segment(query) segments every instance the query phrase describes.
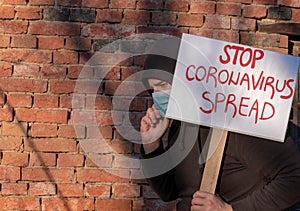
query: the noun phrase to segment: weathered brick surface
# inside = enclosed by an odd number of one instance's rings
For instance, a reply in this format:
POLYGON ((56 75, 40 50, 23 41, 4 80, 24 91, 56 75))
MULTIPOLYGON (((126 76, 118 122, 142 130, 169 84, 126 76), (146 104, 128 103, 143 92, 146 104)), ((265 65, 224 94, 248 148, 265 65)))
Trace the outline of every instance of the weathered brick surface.
POLYGON ((134 99, 130 98, 139 87, 134 74, 140 70, 145 58, 142 54, 150 48, 153 36, 147 35, 145 40, 125 39, 129 36, 148 33, 159 33, 181 37, 182 33, 188 33, 253 46, 283 53, 291 52, 299 56, 300 43, 286 34, 268 33, 259 31, 258 24, 272 22, 287 22, 300 23, 300 0, 224 0, 220 1, 202 0, 64 0, 1 0, 0 5, 0 149, 1 153, 0 172, 1 189, 0 210, 154 210, 158 207, 167 210, 174 210, 174 203, 163 203, 144 180, 135 181, 128 178, 136 173, 138 162, 128 159, 134 154, 140 153, 140 146, 127 140, 126 135, 137 133, 140 121, 146 109, 152 103, 147 92, 140 92, 134 99), (114 173, 109 173, 106 169, 110 169, 114 173))

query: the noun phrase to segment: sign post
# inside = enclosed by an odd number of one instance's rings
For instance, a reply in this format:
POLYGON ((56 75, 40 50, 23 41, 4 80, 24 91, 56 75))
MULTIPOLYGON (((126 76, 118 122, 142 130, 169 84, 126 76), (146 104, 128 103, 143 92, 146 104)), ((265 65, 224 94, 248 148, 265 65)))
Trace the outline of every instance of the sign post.
POLYGON ((217 184, 218 177, 221 164, 227 136, 228 131, 220 129, 214 128, 212 128, 210 132, 212 133, 208 137, 207 141, 209 141, 209 146, 208 155, 212 154, 206 162, 201 182, 200 189, 202 191, 203 191, 211 193, 215 193, 215 189, 217 184))
POLYGON ((193 35, 183 34, 177 60, 166 117, 190 123, 211 127, 210 146, 201 186, 201 190, 214 193, 228 131, 259 137, 283 143, 288 123, 300 61, 299 57, 268 51, 247 46, 193 35))

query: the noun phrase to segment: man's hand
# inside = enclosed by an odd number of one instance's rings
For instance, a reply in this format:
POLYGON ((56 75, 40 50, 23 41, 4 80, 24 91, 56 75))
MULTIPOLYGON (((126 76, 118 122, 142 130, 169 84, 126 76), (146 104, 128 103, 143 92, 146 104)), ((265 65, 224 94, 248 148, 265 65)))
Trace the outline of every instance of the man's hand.
POLYGON ((160 144, 160 139, 166 131, 169 125, 170 121, 166 118, 162 118, 157 110, 154 105, 152 107, 147 110, 146 114, 141 120, 141 125, 140 129, 142 140, 143 146, 146 154, 151 152, 158 148, 160 144))
POLYGON ((232 207, 228 204, 215 195, 210 193, 199 191, 198 191, 194 193, 193 198, 191 204, 191 211, 233 211, 232 207))

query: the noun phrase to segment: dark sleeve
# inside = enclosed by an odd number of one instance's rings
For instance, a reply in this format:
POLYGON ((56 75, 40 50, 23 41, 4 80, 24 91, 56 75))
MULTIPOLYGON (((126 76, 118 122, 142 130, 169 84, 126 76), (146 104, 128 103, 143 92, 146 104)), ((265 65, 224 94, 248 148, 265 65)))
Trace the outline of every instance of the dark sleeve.
MULTIPOLYGON (((174 200, 178 198, 178 191, 176 187, 176 182, 175 184, 173 169, 171 169, 171 170, 167 172, 157 176, 153 177, 146 178, 148 183, 151 187, 158 195, 163 201, 170 201, 174 200)), ((142 146, 141 150, 141 154, 143 159, 145 160, 156 157, 164 153, 165 151, 163 147, 162 143, 159 148, 152 152, 146 155, 142 146)), ((152 164, 148 164, 142 160, 142 166, 144 174, 147 177, 147 175, 151 175, 151 173, 148 173, 153 170, 151 166, 153 163, 152 164)), ((155 163, 153 164, 157 166, 162 165, 165 165, 162 163, 155 163)), ((163 161, 166 162, 168 161, 163 161)))
POLYGON ((271 211, 282 210, 290 207, 300 201, 300 154, 293 140, 289 138, 283 143, 279 143, 272 141, 260 139, 253 137, 246 137, 242 135, 237 135, 235 139, 236 152, 246 167, 262 176, 265 182, 261 188, 254 191, 245 198, 233 203, 232 202, 233 210, 236 211, 252 210, 271 211), (245 141, 242 139, 248 139, 245 141))

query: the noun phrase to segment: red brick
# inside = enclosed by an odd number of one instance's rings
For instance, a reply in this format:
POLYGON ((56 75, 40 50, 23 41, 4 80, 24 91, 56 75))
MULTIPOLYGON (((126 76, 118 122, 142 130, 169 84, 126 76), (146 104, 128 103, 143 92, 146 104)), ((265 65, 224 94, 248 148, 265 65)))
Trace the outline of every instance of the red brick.
POLYGON ((278 0, 278 5, 282 5, 291 7, 295 7, 299 8, 300 6, 300 2, 297 0, 278 0))
POLYGON ((20 19, 35 20, 43 18, 42 17, 42 10, 41 8, 25 7, 16 7, 16 16, 19 20, 20 19))
MULTIPOLYGON (((129 56, 132 56, 127 53, 111 53, 97 52, 92 58, 88 58, 88 60, 87 62, 85 53, 80 56, 85 58, 80 58, 80 62, 81 64, 85 64, 88 62, 90 62, 88 64, 98 65, 100 66, 101 65, 96 71, 96 77, 99 78, 99 72, 97 76, 97 74, 98 70, 102 75, 101 71, 107 71, 108 66, 112 66, 118 65, 127 66, 131 65, 131 62, 127 61, 123 61, 131 57, 129 56), (103 65, 105 65, 105 66, 101 66, 103 65)), ((103 80, 103 75, 102 78, 103 80)))
POLYGON ((228 42, 239 43, 239 33, 237 31, 227 30, 214 30, 213 33, 213 38, 216 39, 226 41, 228 42))
POLYGON ((215 2, 204 2, 192 1, 190 7, 190 11, 191 13, 206 14, 214 14, 215 12, 215 2))
POLYGON ((265 6, 251 5, 245 5, 243 8, 243 15, 244 17, 255 18, 262 18, 266 16, 267 12, 267 10, 265 6))
POLYGON ((104 199, 106 198, 110 198, 111 190, 111 189, 110 185, 100 184, 85 184, 85 192, 87 196, 94 196, 98 198, 104 199))
POLYGON ((67 38, 66 40, 66 44, 65 48, 71 50, 90 50, 91 48, 91 39, 87 38, 83 38, 75 37, 77 38, 72 37, 74 38, 67 38))
POLYGON ((189 2, 185 0, 166 0, 165 5, 165 9, 168 10, 182 12, 187 12, 188 10, 189 2))
POLYGON ((114 211, 112 210, 125 211, 132 210, 132 205, 131 200, 119 199, 97 199, 96 202, 96 209, 99 211, 114 211))
POLYGON ((66 110, 54 110, 56 109, 49 110, 29 109, 23 109, 19 108, 21 109, 16 109, 16 115, 15 113, 16 118, 20 121, 36 122, 53 123, 67 123, 68 113, 66 110))
POLYGON ((77 7, 81 6, 81 0, 60 0, 58 3, 59 6, 68 6, 70 7, 79 6, 77 7))
POLYGON ((223 29, 230 29, 230 17, 228 16, 223 16, 211 15, 207 15, 205 19, 205 27, 209 28, 213 28, 218 29, 216 28, 223 29))
POLYGON ((108 8, 108 0, 96 0, 98 1, 92 0, 82 0, 82 7, 95 8, 99 9, 108 8))
POLYGON ((115 157, 114 163, 114 167, 117 168, 124 169, 122 168, 129 169, 136 169, 140 168, 140 164, 139 160, 135 159, 133 159, 129 157, 123 155, 119 155, 115 157))
POLYGON ((84 107, 85 103, 85 97, 83 96, 79 96, 77 95, 76 97, 66 96, 61 95, 60 98, 60 103, 59 103, 61 108, 68 108, 79 109, 84 107))
POLYGON ((231 22, 232 28, 233 30, 237 30, 250 31, 255 31, 256 29, 256 21, 255 19, 241 18, 232 18, 232 24, 231 22))
POLYGON ((62 138, 84 138, 85 136, 85 127, 83 126, 77 125, 79 126, 65 125, 60 125, 59 127, 58 136, 62 138))
POLYGON ((7 95, 7 104, 11 107, 15 107, 13 108, 20 107, 31 107, 32 105, 32 96, 29 94, 11 94, 11 93, 7 95))
POLYGON ((250 46, 254 46, 256 45, 255 42, 256 44, 255 39, 255 35, 254 33, 242 32, 240 34, 240 44, 248 45, 250 46))
POLYGON ((8 64, 0 64, 0 76, 11 76, 12 74, 12 65, 8 64))
POLYGON ((35 123, 31 125, 31 130, 30 128, 31 136, 34 137, 56 137, 57 135, 57 125, 55 124, 41 124, 35 123))
POLYGON ((21 0, 3 0, 2 3, 3 4, 19 5, 24 5, 27 3, 25 1, 21 0))
POLYGON ((2 162, 1 164, 5 165, 16 166, 25 167, 23 166, 28 166, 28 155, 27 153, 13 152, 3 152, 2 162))
POLYGON ((76 141, 74 140, 69 139, 53 138, 42 138, 38 139, 35 138, 31 139, 26 139, 24 145, 24 150, 27 151, 46 152, 76 152, 77 150, 76 141))
POLYGON ((115 184, 113 187, 113 193, 114 197, 119 198, 133 198, 140 197, 140 186, 136 185, 124 184, 115 184))
POLYGON ((111 97, 99 95, 100 96, 87 96, 86 101, 86 108, 89 110, 110 110, 112 107, 112 99, 111 97))
POLYGON ((27 130, 28 126, 27 123, 13 123, 3 122, 2 125, 2 135, 5 136, 26 136, 27 134, 27 130))
POLYGON ((48 50, 60 49, 64 48, 64 38, 60 37, 54 37, 49 36, 45 37, 39 37, 38 40, 38 48, 41 49, 50 49, 48 50))
POLYGON ((114 101, 113 108, 117 110, 132 111, 145 111, 147 106, 146 99, 144 98, 138 98, 130 99, 122 97, 114 97, 114 101))
POLYGON ((123 116, 121 112, 115 112, 97 111, 77 112, 78 111, 71 113, 71 120, 73 123, 76 119, 77 124, 79 122, 82 124, 93 124, 95 123, 101 125, 101 126, 118 125, 122 123, 122 116, 123 116))
POLYGON ((66 77, 67 70, 66 67, 62 66, 56 66, 52 65, 50 66, 43 66, 41 69, 41 78, 50 79, 62 79, 66 77))
POLYGON ((50 81, 50 89, 51 93, 58 94, 78 93, 87 94, 94 94, 98 92, 102 92, 99 82, 99 81, 94 80, 92 81, 50 81), (75 88, 76 85, 76 90, 75 88), (99 89, 101 90, 96 90, 99 89))
POLYGON ((120 177, 113 174, 107 172, 103 170, 97 169, 78 169, 77 172, 77 181, 80 182, 128 182, 129 175, 129 171, 125 170, 116 170, 114 171, 115 173, 123 176, 124 177, 120 177))
POLYGON ((58 166, 61 167, 82 167, 84 164, 84 157, 83 155, 75 154, 59 154, 58 159, 58 166))
POLYGON ((105 127, 93 126, 89 126, 87 129, 87 138, 98 138, 111 139, 112 137, 113 132, 111 127, 105 127))
POLYGON ((56 64, 78 64, 78 54, 77 52, 69 51, 55 51, 53 54, 53 63, 56 64))
POLYGON ((14 17, 14 7, 10 6, 0 6, 0 18, 3 19, 13 19, 14 17))
POLYGON ((0 35, 0 48, 3 47, 3 48, 8 47, 9 47, 10 43, 10 36, 0 35))
POLYGON ((203 21, 204 21, 203 15, 195 14, 178 14, 178 25, 181 26, 186 26, 197 27, 201 27, 203 25, 203 21))
MULTIPOLYGON (((94 161, 90 159, 90 156, 86 158, 85 166, 88 167, 97 168, 101 167, 96 164, 94 163, 96 162, 92 162, 94 161)), ((112 167, 112 166, 113 165, 109 166, 112 167)))
POLYGON ((61 169, 51 168, 23 168, 22 171, 22 180, 25 181, 42 181, 61 182, 72 182, 74 179, 74 170, 70 169, 66 169, 60 168, 61 169))
POLYGON ((56 189, 55 184, 40 182, 36 183, 30 183, 29 186, 29 195, 36 196, 44 196, 55 195, 56 193, 56 189))
POLYGON ((217 3, 216 8, 216 12, 217 14, 226 15, 239 15, 240 17, 241 13, 241 4, 227 3, 219 3, 221 2, 217 3))
POLYGON ((131 8, 131 9, 135 8, 136 4, 135 6, 136 1, 134 0, 110 0, 110 8, 122 8, 126 9, 131 8))
POLYGON ((153 10, 162 10, 163 8, 163 1, 161 0, 141 0, 137 2, 137 7, 138 9, 153 10))
POLYGON ((112 23, 120 23, 122 19, 122 11, 116 10, 106 9, 102 10, 104 9, 100 10, 97 10, 97 14, 96 21, 101 23, 105 22, 112 23))
POLYGON ((55 0, 42 0, 44 1, 36 0, 30 0, 29 3, 29 5, 33 5, 40 6, 50 5, 54 6, 55 4, 55 0))
POLYGON ((75 88, 76 82, 74 81, 50 81, 50 89, 51 93, 58 94, 62 94, 73 93, 75 88))
MULTIPOLYGON (((51 167, 56 166, 56 154, 54 153, 50 153, 36 152, 32 152, 34 153, 30 153, 29 167, 30 166, 39 166, 43 167, 43 166, 47 167, 51 167)), ((34 148, 35 147, 31 145, 31 147, 32 147, 34 148)), ((34 144, 33 142, 32 144, 34 144)))
POLYGON ((57 188, 58 196, 65 197, 83 197, 84 194, 83 189, 83 184, 57 184, 57 188))
MULTIPOLYGON (((5 103, 5 97, 6 95, 4 93, 0 92, 0 106, 3 106, 5 103)), ((8 105, 9 107, 9 104, 8 105)), ((10 105, 10 107, 11 107, 11 106, 10 105)))
POLYGON ((124 15, 124 22, 125 24, 134 25, 145 25, 150 22, 150 13, 147 11, 129 10, 125 10, 124 15))
POLYGON ((177 17, 176 13, 166 12, 153 12, 152 15, 152 23, 156 25, 176 25, 177 17))
POLYGON ((13 76, 26 77, 38 77, 39 73, 39 65, 29 64, 15 64, 14 67, 13 76))
POLYGON ((0 89, 4 91, 13 92, 45 92, 47 88, 47 83, 48 82, 39 80, 23 79, 0 79, 0 89))
POLYGON ((81 78, 86 78, 88 79, 93 78, 94 72, 93 68, 92 67, 82 66, 70 66, 68 70, 68 78, 75 79, 79 79, 77 78, 83 79, 81 78))
POLYGON ((266 47, 263 49, 275 52, 284 54, 288 54, 288 49, 276 47, 266 47))
POLYGON ((82 33, 83 36, 97 37, 104 38, 113 38, 126 37, 131 35, 135 33, 135 26, 122 25, 116 24, 109 24, 111 25, 103 24, 90 24, 86 26, 83 26, 82 33))
POLYGON ((113 155, 104 155, 94 154, 90 154, 89 157, 86 158, 86 167, 90 167, 105 168, 112 168, 113 162, 113 155))
POLYGON ((27 193, 27 184, 21 183, 2 183, 2 187, 1 190, 2 188, 1 194, 4 195, 26 195, 27 193))
MULTIPOLYGON (((131 143, 127 141, 106 141, 102 139, 98 138, 99 139, 81 141, 80 144, 82 148, 86 151, 93 153, 110 153, 127 154, 131 153, 133 150, 132 143, 131 143)), ((120 155, 121 157, 123 156, 121 155, 120 155)))
MULTIPOLYGON (((137 200, 134 200, 132 206, 133 208, 131 209, 136 210, 143 210, 145 207, 144 199, 140 200, 141 199, 137 200)), ((168 209, 171 210, 175 210, 175 205, 173 209, 168 209)))
POLYGON ((280 35, 279 47, 288 48, 289 41, 289 37, 285 35, 280 35))
POLYGON ((60 35, 65 36, 63 35, 72 36, 79 36, 80 34, 80 25, 76 23, 60 22, 42 21, 39 21, 35 22, 31 22, 29 26, 29 32, 30 34, 47 35, 60 35))
POLYGON ((247 4, 252 3, 253 0, 226 0, 229 2, 242 3, 246 3, 247 4))
POLYGON ((95 77, 96 79, 100 78, 99 79, 103 78, 103 71, 107 72, 106 73, 105 78, 104 76, 104 80, 120 80, 121 78, 121 72, 120 67, 102 66, 104 67, 98 68, 96 69, 95 73, 95 77))
MULTIPOLYGON (((13 116, 12 109, 10 108, 0 108, 0 121, 11 121, 13 120, 13 116)), ((5 131, 5 135, 8 132, 9 135, 9 132, 8 131, 5 131)), ((15 129, 14 132, 16 132, 15 129)), ((10 128, 13 129, 15 128, 10 128)), ((3 128, 2 131, 4 130, 3 128)), ((6 128, 4 129, 6 130, 6 128)), ((9 129, 8 127, 7 129, 9 129)), ((3 133, 2 135, 4 135, 3 133)))
POLYGON ((46 64, 52 62, 52 54, 50 51, 46 51, 30 49, 4 49, 0 55, 0 59, 3 61, 12 62, 20 62, 37 63, 46 64))
MULTIPOLYGON (((40 208, 39 198, 27 197, 0 197, 0 210, 39 210, 40 208)), ((25 2, 24 0, 23 2, 25 2)))
POLYGON ((300 9, 292 9, 292 21, 299 22, 300 22, 300 9))
MULTIPOLYGON (((18 167, 13 167, 3 166, 1 167, 0 168, 0 180, 3 181, 15 181, 20 180, 21 176, 20 178, 20 168, 18 167)), ((0 205, 1 207, 1 202, 0 205)))
POLYGON ((259 33, 255 33, 255 44, 256 46, 269 47, 277 47, 279 46, 280 36, 281 35, 275 34, 259 33))
POLYGON ((34 95, 34 107, 41 108, 58 108, 58 96, 48 95, 34 95))
POLYGON ((75 199, 77 198, 71 199, 73 198, 67 199, 69 198, 43 198, 42 201, 42 210, 95 210, 94 207, 94 199, 92 198, 87 199, 83 198, 75 199))
POLYGON ((0 150, 3 151, 8 150, 12 150, 17 151, 21 149, 22 143, 22 138, 20 137, 7 137, 1 136, 0 139, 0 150))
POLYGON ((138 81, 137 82, 129 81, 120 82, 118 81, 107 81, 105 84, 105 93, 111 95, 115 94, 116 97, 116 93, 114 93, 118 90, 118 92, 117 94, 120 96, 133 96, 137 95, 136 90, 140 90, 145 87, 138 81), (122 89, 120 89, 121 83, 122 85, 122 89))
POLYGON ((277 0, 253 0, 254 5, 255 4, 270 5, 276 5, 277 4, 277 0))
POLYGON ((27 21, 11 20, 0 20, 0 34, 23 34, 27 32, 27 27, 28 23, 27 21))

